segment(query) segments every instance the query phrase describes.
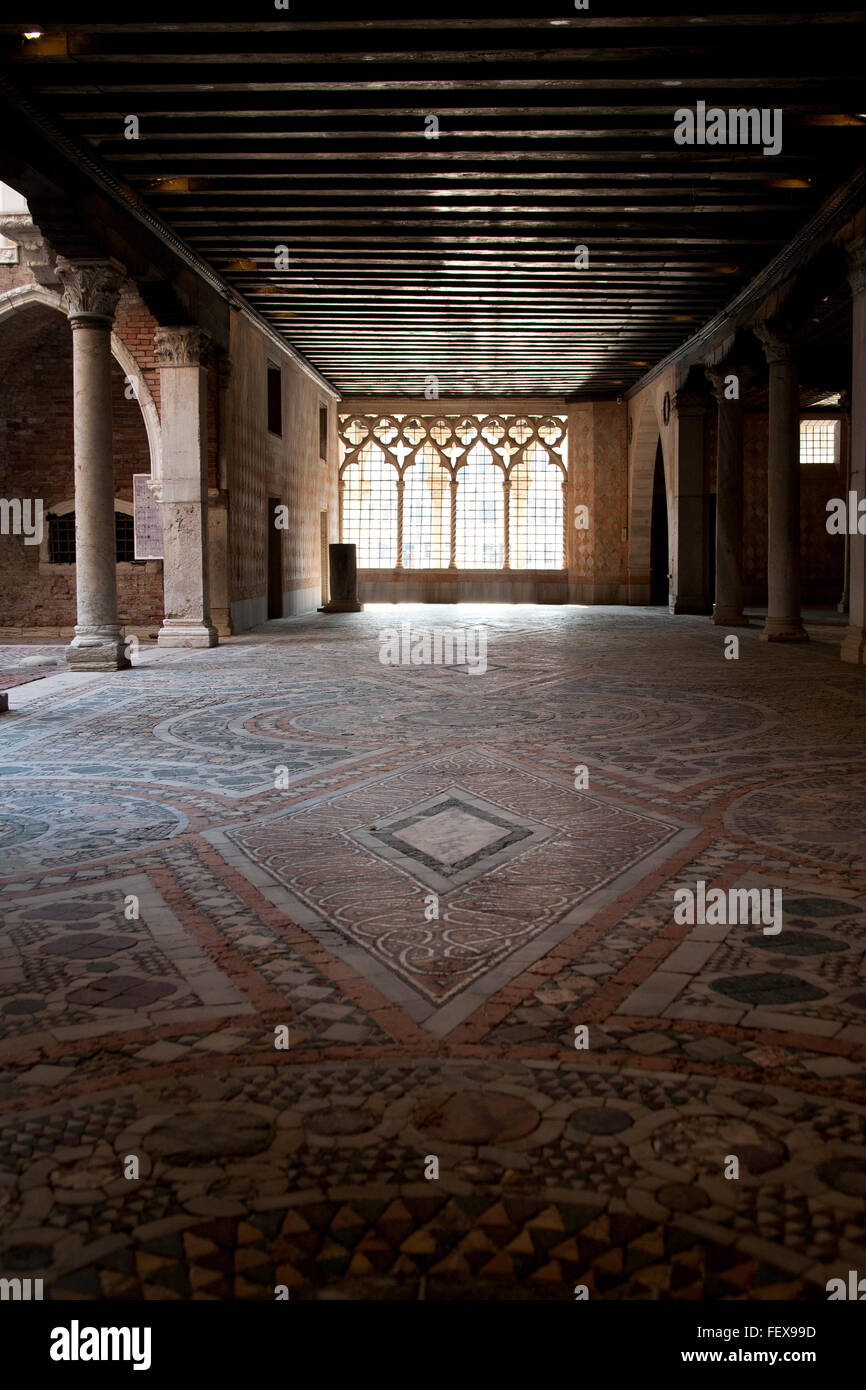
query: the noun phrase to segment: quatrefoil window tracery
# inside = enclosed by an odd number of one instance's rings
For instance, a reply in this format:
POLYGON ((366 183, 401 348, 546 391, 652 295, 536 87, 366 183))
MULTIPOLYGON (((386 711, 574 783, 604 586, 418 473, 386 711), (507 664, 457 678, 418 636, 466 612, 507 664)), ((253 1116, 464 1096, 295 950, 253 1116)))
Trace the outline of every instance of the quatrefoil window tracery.
POLYGON ((526 457, 531 457, 534 446, 543 445, 552 463, 565 474, 566 424, 562 417, 487 415, 437 416, 368 414, 340 417, 340 436, 344 467, 355 458, 368 440, 374 438, 402 478, 418 457, 419 448, 427 444, 436 451, 443 466, 455 477, 477 443, 481 441, 508 475, 526 457))

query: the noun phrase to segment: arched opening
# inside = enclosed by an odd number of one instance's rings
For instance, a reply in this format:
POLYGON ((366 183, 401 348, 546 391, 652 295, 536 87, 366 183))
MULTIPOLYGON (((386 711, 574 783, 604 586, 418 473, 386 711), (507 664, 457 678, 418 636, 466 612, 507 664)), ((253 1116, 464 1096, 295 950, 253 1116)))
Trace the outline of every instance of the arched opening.
MULTIPOLYGON (((23 513, 42 514, 39 534, 6 535, 0 553, 0 602, 5 629, 40 630, 59 635, 70 634, 76 621, 76 572, 72 530, 74 479, 72 335, 58 298, 41 289, 25 297, 17 290, 0 300, 0 497, 21 501, 23 513)), ((132 360, 124 367, 117 362, 115 351, 112 362, 112 418, 115 465, 118 619, 125 628, 156 631, 164 608, 162 562, 135 560, 129 544, 129 522, 133 509, 133 475, 150 473, 157 419, 147 419, 127 380, 132 360)))
POLYGON ((653 516, 658 460, 662 458, 662 479, 664 475, 661 423, 654 401, 647 396, 636 408, 633 418, 633 440, 630 447, 629 480, 629 602, 639 604, 655 603, 651 593, 652 571, 652 545, 654 529, 653 516))
POLYGON ((650 605, 667 605, 669 600, 670 578, 670 562, 668 509, 661 438, 658 440, 653 473, 650 557, 650 605))

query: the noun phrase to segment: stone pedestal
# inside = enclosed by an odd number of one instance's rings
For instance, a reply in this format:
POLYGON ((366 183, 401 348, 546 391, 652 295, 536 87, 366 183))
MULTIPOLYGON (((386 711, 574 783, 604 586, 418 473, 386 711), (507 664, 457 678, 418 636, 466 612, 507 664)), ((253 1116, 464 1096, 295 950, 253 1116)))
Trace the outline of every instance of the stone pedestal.
POLYGON ((356 545, 352 543, 329 543, 329 577, 330 597, 328 602, 317 611, 326 613, 353 612, 363 611, 363 605, 358 600, 357 579, 356 545))
MULTIPOLYGON (((853 304, 852 331, 852 372, 849 489, 855 492, 859 501, 866 497, 866 238, 861 238, 850 246, 848 253, 853 304)), ((866 536, 858 533, 848 537, 849 550, 848 571, 849 621, 841 647, 841 660, 855 664, 866 664, 866 536)))
POLYGON ((732 375, 742 385, 743 369, 729 365, 724 368, 706 370, 717 404, 717 453, 715 567, 715 594, 712 615, 713 623, 727 628, 750 625, 743 612, 742 539, 744 508, 743 465, 743 417, 741 400, 725 397, 726 383, 732 375))
POLYGON ((76 585, 77 619, 74 638, 65 653, 70 668, 97 671, 129 668, 130 664, 118 619, 114 506, 115 488, 112 437, 111 330, 124 268, 111 260, 69 260, 58 256, 56 269, 64 289, 64 300, 73 334, 73 387, 74 487, 76 526, 76 585))
POLYGON ((164 593, 165 615, 157 640, 160 647, 210 647, 218 644, 218 635, 211 621, 208 574, 207 414, 207 372, 202 362, 209 336, 197 327, 158 329, 156 337, 156 354, 160 364, 162 432, 162 473, 156 488, 162 504, 164 551, 164 593))
POLYGON ((807 641, 808 637, 802 622, 800 607, 800 473, 799 450, 799 384, 790 341, 762 324, 757 329, 769 366, 768 522, 768 616, 760 638, 769 641, 807 641))

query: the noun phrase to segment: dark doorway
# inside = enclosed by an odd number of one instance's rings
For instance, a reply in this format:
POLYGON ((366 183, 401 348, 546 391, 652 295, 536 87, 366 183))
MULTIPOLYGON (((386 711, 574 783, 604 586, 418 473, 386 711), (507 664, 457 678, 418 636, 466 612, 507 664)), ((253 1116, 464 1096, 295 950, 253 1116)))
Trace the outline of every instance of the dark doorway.
POLYGON ((650 604, 655 605, 669 605, 669 550, 668 517, 662 450, 660 439, 656 453, 652 505, 650 594, 650 604))
POLYGON ((280 503, 279 498, 269 497, 267 507, 267 562, 268 568, 267 613, 268 619, 281 618, 283 614, 282 551, 282 531, 277 528, 278 510, 280 503))

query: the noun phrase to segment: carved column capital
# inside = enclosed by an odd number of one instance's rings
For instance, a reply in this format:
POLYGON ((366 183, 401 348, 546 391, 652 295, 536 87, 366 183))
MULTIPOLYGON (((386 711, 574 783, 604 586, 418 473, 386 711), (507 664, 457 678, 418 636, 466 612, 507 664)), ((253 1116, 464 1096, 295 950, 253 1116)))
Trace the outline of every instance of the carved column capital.
POLYGON ((704 414, 708 404, 708 397, 697 391, 677 391, 672 400, 672 406, 679 416, 704 414))
POLYGON ((58 255, 56 262, 56 271, 63 288, 63 302, 72 327, 91 324, 110 326, 114 318, 125 272, 123 265, 112 259, 70 259, 58 255))
POLYGON ((850 243, 845 247, 848 264, 848 279, 854 297, 866 291, 866 237, 861 237, 850 243))
POLYGON ((710 384, 712 395, 718 403, 738 401, 743 390, 750 385, 756 375, 755 368, 750 365, 741 365, 734 361, 705 367, 705 375, 710 384), (737 396, 725 394, 731 377, 737 380, 737 396))
POLYGON ((156 332, 156 357, 161 367, 185 367, 202 365, 211 336, 204 330, 196 326, 179 327, 158 328, 156 332))
POLYGON ((59 283, 56 268, 56 253, 48 241, 43 237, 39 228, 33 222, 29 213, 0 213, 0 234, 17 244, 24 262, 28 266, 36 281, 44 287, 55 289, 59 283))
POLYGON ((766 321, 755 324, 754 331, 763 347, 765 357, 768 365, 774 365, 780 363, 791 363, 794 359, 794 343, 792 335, 771 327, 766 321))

